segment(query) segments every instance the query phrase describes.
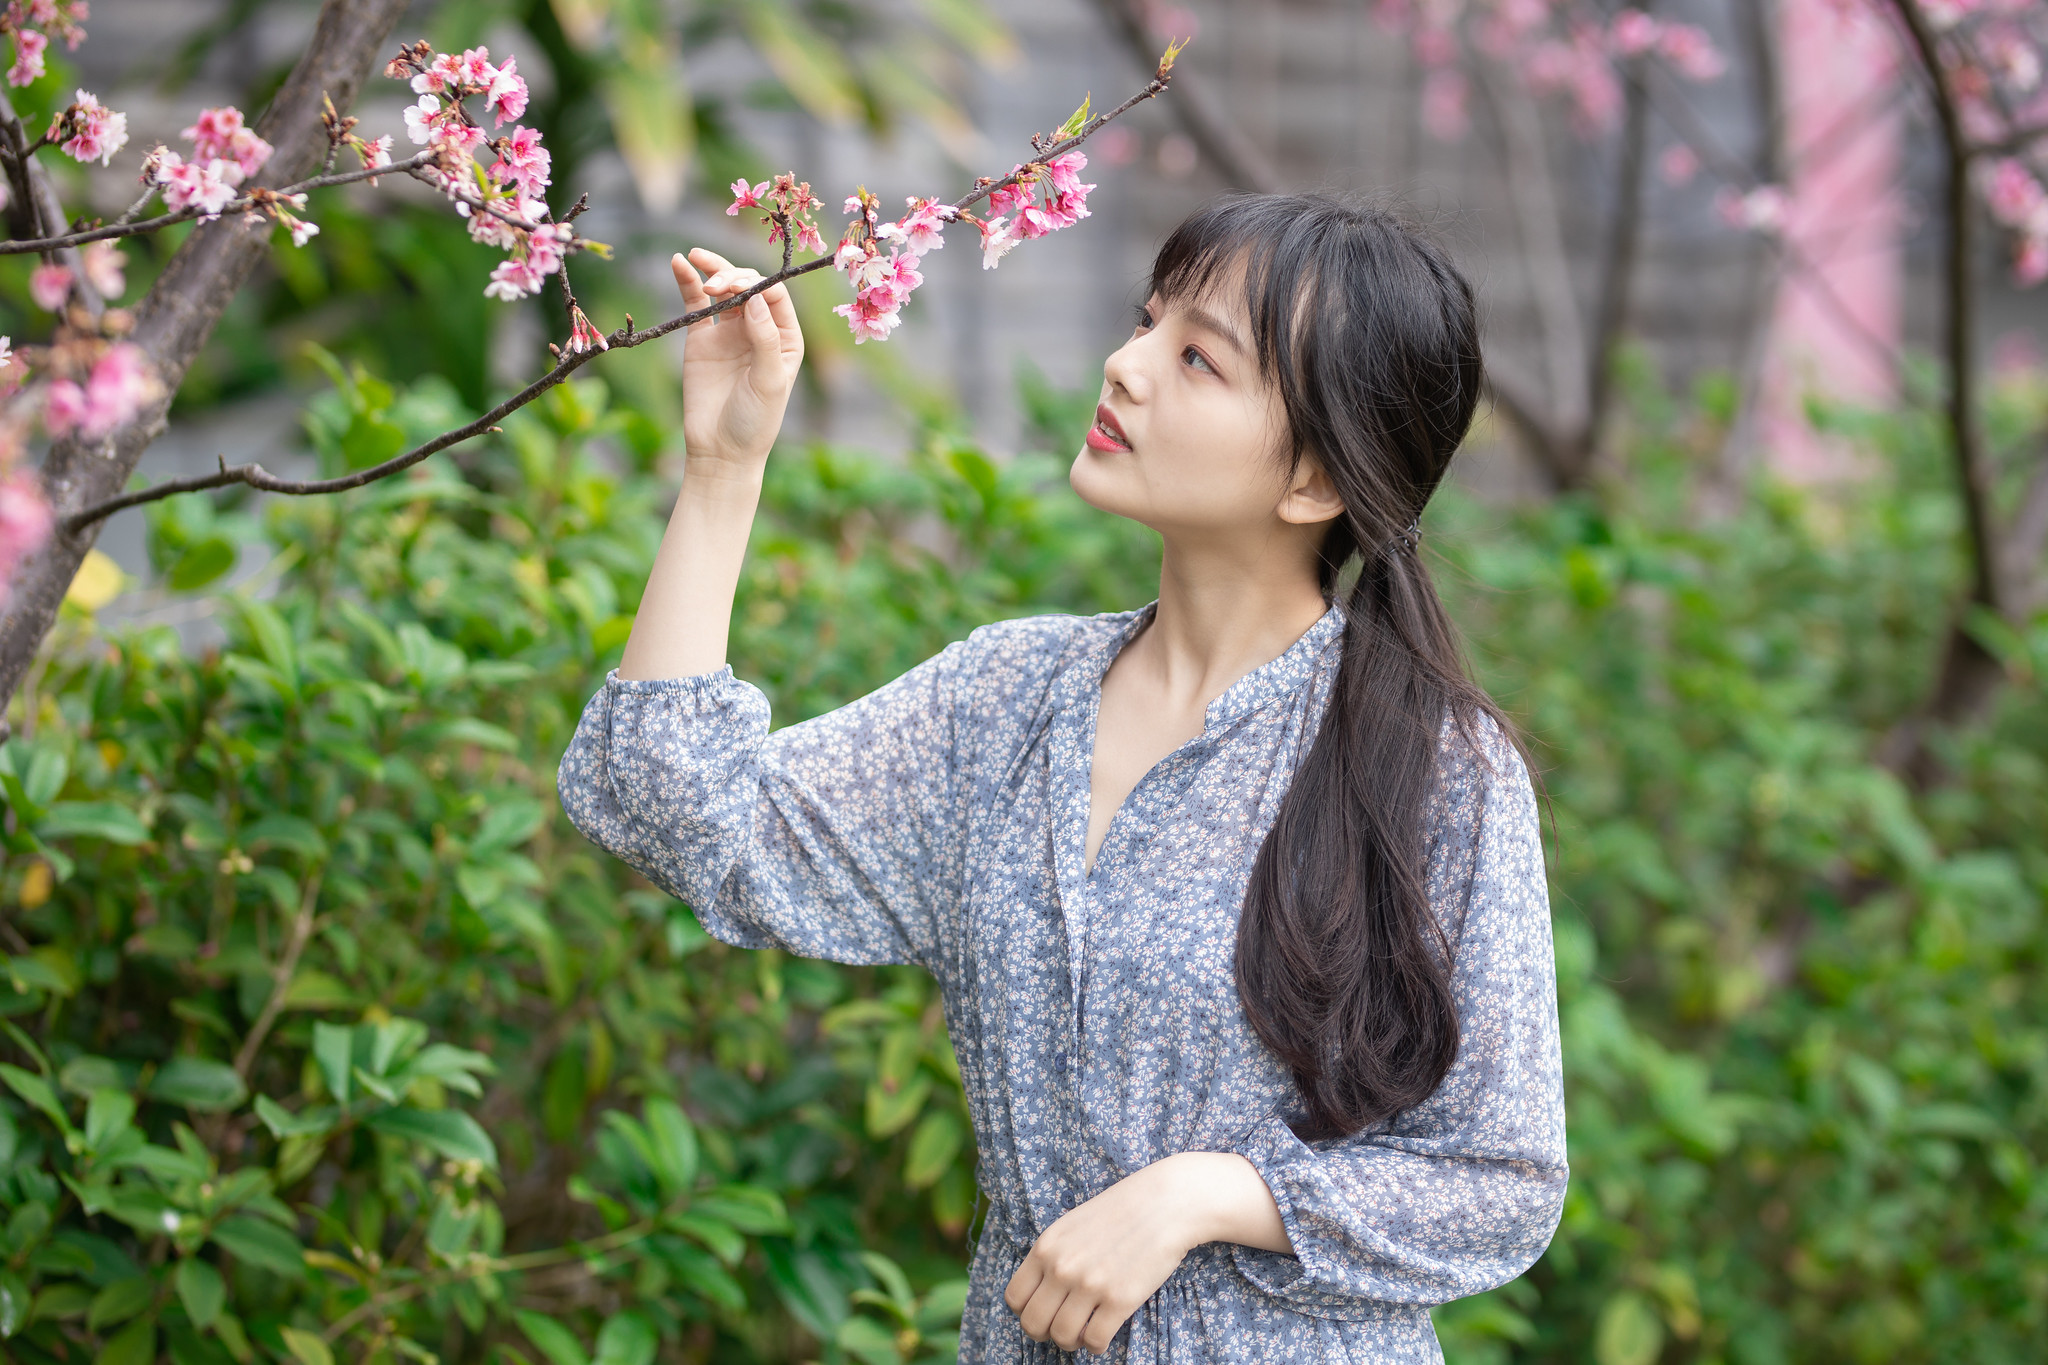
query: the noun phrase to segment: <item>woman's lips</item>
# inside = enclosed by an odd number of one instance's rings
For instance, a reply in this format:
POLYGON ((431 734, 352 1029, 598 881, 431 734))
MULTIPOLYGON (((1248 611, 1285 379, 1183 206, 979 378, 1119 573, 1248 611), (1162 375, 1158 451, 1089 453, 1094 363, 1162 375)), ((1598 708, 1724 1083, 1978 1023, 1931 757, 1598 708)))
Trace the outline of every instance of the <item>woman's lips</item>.
POLYGON ((1096 422, 1088 431, 1085 442, 1091 449, 1124 453, 1128 453, 1132 447, 1112 412, 1104 405, 1099 405, 1096 411, 1096 422))

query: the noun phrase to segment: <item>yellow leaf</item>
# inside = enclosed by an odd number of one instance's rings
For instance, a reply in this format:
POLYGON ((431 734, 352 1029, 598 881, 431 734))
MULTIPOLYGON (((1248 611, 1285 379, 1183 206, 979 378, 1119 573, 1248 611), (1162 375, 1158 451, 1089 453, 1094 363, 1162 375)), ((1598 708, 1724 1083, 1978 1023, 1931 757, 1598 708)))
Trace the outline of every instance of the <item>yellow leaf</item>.
POLYGON ((571 45, 580 50, 589 51, 602 41, 604 24, 611 7, 609 0, 553 0, 552 6, 558 22, 571 45))
POLYGON ((120 594, 125 586, 125 576, 112 558, 98 549, 88 551, 66 593, 65 601, 87 612, 96 612, 120 594))
POLYGON ((37 908, 49 899, 53 881, 52 869, 48 863, 39 859, 30 864, 23 875, 19 892, 19 903, 24 910, 37 908))
POLYGON ((688 164, 694 148, 694 121, 680 67, 669 50, 656 42, 628 44, 637 50, 608 74, 601 89, 622 158, 630 171, 644 206, 652 213, 670 213, 681 201, 688 164))

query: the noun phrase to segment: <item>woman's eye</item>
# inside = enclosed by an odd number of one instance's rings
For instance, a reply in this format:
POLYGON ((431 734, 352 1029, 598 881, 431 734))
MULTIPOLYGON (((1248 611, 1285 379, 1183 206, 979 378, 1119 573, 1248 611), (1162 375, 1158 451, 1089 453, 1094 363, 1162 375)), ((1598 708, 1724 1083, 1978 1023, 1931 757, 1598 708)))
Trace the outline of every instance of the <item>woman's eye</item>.
POLYGON ((1206 360, 1196 348, 1191 346, 1184 348, 1181 358, 1192 367, 1213 373, 1213 369, 1206 360))
POLYGON ((1149 329, 1154 325, 1149 309, 1141 308, 1137 312, 1136 327, 1141 330, 1149 329))

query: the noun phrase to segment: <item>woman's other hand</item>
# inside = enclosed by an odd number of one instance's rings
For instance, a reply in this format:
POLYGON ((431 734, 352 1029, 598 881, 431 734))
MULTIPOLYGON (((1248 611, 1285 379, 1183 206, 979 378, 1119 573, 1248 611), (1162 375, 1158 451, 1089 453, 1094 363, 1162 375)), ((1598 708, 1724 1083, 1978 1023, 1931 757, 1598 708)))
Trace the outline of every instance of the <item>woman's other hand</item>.
MULTIPOLYGON (((803 337, 786 284, 778 283, 742 304, 692 325, 686 331, 683 366, 684 429, 687 468, 709 473, 757 474, 774 442, 804 353, 803 337)), ((712 251, 698 247, 670 262, 686 311, 694 311, 755 286, 764 278, 758 271, 736 266, 712 251)))
POLYGON ((1293 1250, 1272 1194, 1255 1168, 1243 1157, 1225 1153, 1183 1153, 1145 1167, 1062 1216, 1040 1236, 1006 1287, 1005 1301, 1031 1339, 1052 1342, 1064 1350, 1102 1353, 1131 1315, 1163 1285, 1191 1249, 1210 1241, 1232 1241, 1282 1252, 1293 1250))

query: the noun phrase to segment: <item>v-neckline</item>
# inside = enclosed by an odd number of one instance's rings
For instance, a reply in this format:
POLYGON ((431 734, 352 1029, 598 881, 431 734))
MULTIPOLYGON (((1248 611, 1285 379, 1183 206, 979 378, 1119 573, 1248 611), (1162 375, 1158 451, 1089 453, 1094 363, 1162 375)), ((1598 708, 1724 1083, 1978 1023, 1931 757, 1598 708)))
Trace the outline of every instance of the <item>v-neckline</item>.
POLYGON ((1121 653, 1154 621, 1158 606, 1157 600, 1123 616, 1119 629, 1076 665, 1083 682, 1082 728, 1077 740, 1082 760, 1079 785, 1082 793, 1079 839, 1080 883, 1092 890, 1097 884, 1097 871, 1121 827, 1129 824, 1126 813, 1159 773, 1190 750, 1207 743, 1240 718, 1304 681, 1331 635, 1342 628, 1343 608, 1333 601, 1307 629, 1276 656, 1245 673, 1205 706, 1203 728, 1154 762, 1127 791, 1111 814, 1092 860, 1087 853, 1087 835, 1093 819, 1093 778, 1096 767, 1103 684, 1121 653))

